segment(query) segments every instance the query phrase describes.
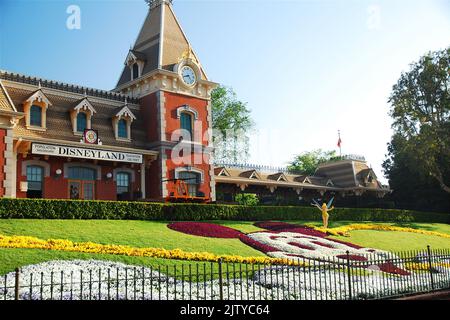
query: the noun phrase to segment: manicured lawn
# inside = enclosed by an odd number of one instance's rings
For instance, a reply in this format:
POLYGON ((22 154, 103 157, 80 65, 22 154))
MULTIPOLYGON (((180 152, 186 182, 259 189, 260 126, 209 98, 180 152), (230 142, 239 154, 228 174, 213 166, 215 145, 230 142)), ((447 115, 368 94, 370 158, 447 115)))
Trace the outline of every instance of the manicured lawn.
MULTIPOLYGON (((103 244, 110 244, 127 245, 135 247, 149 247, 169 249, 180 249, 190 252, 208 252, 223 255, 262 256, 260 252, 249 247, 237 239, 222 239, 198 237, 174 231, 167 227, 167 222, 100 220, 85 221, 81 220, 0 220, 0 234, 9 235, 21 235, 32 236, 44 239, 65 239, 77 242, 93 242, 103 244)), ((231 222, 224 225, 241 230, 251 230, 247 223, 231 222)), ((254 231, 258 229, 253 227, 254 231)))
MULTIPOLYGON (((43 239, 66 239, 78 242, 94 242, 104 244, 117 244, 138 247, 152 247, 170 249, 180 249, 190 252, 208 252, 216 254, 248 256, 264 256, 264 254, 247 246, 237 239, 225 239, 205 238, 183 234, 169 229, 166 222, 99 220, 0 220, 0 234, 9 235, 22 235, 33 236, 43 239)), ((98 259, 118 261, 129 264, 150 266, 167 265, 171 268, 189 264, 187 261, 165 260, 161 259, 112 255, 89 254, 39 250, 35 249, 0 249, 0 275, 10 271, 17 267, 57 259, 98 259)), ((363 246, 392 251, 415 250, 424 250, 428 244, 433 248, 450 248, 450 239, 440 237, 401 232, 367 231, 352 231, 350 237, 334 237, 363 246)), ((393 225, 440 232, 450 234, 450 225, 438 224, 410 223, 393 225)), ((252 222, 218 221, 209 221, 239 230, 246 233, 260 231, 252 222)), ((343 221, 345 222, 331 222, 330 227, 335 227, 355 222, 343 221)), ((302 221, 287 221, 291 223, 321 225, 317 222, 302 221)), ((203 263, 198 264, 203 268, 203 263)))

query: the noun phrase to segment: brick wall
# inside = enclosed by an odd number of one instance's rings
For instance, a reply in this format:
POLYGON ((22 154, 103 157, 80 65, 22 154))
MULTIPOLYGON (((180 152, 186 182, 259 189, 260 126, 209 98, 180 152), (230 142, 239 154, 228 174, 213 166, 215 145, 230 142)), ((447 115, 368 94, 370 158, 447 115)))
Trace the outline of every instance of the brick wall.
POLYGON ((6 131, 5 129, 0 129, 0 197, 3 197, 5 194, 4 182, 6 177, 4 173, 5 159, 4 153, 6 149, 6 145, 5 141, 6 131))
MULTIPOLYGON (((66 199, 69 197, 68 192, 68 179, 64 178, 64 164, 68 161, 63 158, 51 157, 46 161, 44 157, 28 156, 26 159, 19 155, 17 165, 17 198, 26 198, 26 192, 20 192, 20 181, 26 181, 26 172, 22 172, 22 162, 28 160, 37 160, 45 162, 50 165, 50 177, 44 177, 43 196, 48 199, 66 199), (56 177, 56 170, 61 169, 63 172, 60 177, 56 177)), ((140 190, 140 167, 136 165, 133 169, 131 165, 126 164, 115 167, 112 162, 98 162, 101 168, 101 179, 95 181, 95 198, 98 200, 117 200, 116 189, 116 184, 113 178, 107 180, 106 175, 109 173, 113 173, 114 169, 123 167, 134 170, 135 181, 131 183, 130 188, 132 193, 140 190)), ((86 164, 92 164, 92 162, 86 161, 86 164)))

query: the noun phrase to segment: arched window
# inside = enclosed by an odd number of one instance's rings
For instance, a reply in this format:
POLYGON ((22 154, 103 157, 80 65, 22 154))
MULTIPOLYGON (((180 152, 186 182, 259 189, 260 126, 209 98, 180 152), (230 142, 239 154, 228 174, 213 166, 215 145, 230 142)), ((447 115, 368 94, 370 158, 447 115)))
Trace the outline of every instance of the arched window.
POLYGON ((134 63, 132 66, 132 78, 133 76, 132 80, 137 79, 139 76, 139 67, 137 63, 134 63))
POLYGON ((181 126, 180 124, 181 129, 186 131, 187 132, 182 134, 184 134, 188 133, 189 135, 189 139, 186 140, 192 141, 193 139, 193 125, 192 116, 191 114, 186 112, 182 112, 180 116, 180 118, 181 126))
POLYGON ((118 123, 118 137, 121 138, 128 139, 128 128, 127 121, 124 119, 120 119, 118 123))
POLYGON ((77 132, 84 132, 85 129, 87 129, 87 114, 83 112, 79 112, 77 116, 77 132))
POLYGON ((96 170, 94 169, 82 167, 70 167, 68 171, 68 178, 72 180, 79 180, 92 181, 96 180, 96 170))
POLYGON ((122 200, 126 194, 129 194, 130 190, 130 183, 131 179, 130 178, 130 174, 126 172, 118 172, 116 176, 116 180, 117 190, 118 200, 122 200))
POLYGON ((27 198, 42 198, 43 196, 43 176, 44 170, 42 167, 33 165, 29 165, 26 169, 26 174, 28 187, 27 194, 27 198))
POLYGON ((181 171, 183 172, 179 172, 178 177, 180 180, 184 181, 188 188, 188 192, 190 196, 194 197, 198 196, 198 189, 200 182, 200 175, 197 173, 193 172, 181 171))
POLYGON ((41 107, 33 105, 30 109, 30 125, 33 126, 37 126, 41 127, 42 125, 42 111, 41 107))

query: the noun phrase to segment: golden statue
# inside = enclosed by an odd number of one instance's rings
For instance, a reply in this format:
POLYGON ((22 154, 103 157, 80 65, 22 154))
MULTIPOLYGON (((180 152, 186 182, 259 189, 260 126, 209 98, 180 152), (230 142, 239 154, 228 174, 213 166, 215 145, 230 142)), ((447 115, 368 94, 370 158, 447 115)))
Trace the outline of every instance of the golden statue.
POLYGON ((322 217, 324 228, 327 229, 328 227, 329 214, 328 213, 332 211, 334 208, 334 206, 331 206, 334 199, 334 197, 327 203, 329 204, 323 203, 321 207, 317 201, 313 199, 313 203, 310 205, 313 205, 317 207, 322 213, 322 217))

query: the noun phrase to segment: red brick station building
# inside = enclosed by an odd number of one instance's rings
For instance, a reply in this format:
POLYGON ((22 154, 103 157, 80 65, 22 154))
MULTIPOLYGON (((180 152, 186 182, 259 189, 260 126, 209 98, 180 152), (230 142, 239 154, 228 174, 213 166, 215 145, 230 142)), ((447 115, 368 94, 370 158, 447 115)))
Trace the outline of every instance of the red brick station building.
POLYGON ((228 165, 214 165, 212 159, 214 152, 210 131, 212 124, 211 91, 218 85, 210 80, 193 50, 174 13, 170 0, 149 1, 149 11, 133 48, 127 53, 122 73, 116 87, 110 91, 98 90, 4 71, 0 71, 0 197, 23 198, 122 200, 143 200, 162 201, 173 192, 177 179, 186 180, 190 194, 204 196, 212 201, 231 202, 235 194, 242 192, 256 193, 262 197, 281 197, 292 199, 323 196, 329 193, 343 197, 370 194, 381 197, 390 191, 378 182, 376 176, 363 159, 348 157, 322 165, 313 177, 259 167, 228 165), (184 149, 173 158, 174 148, 184 149))

